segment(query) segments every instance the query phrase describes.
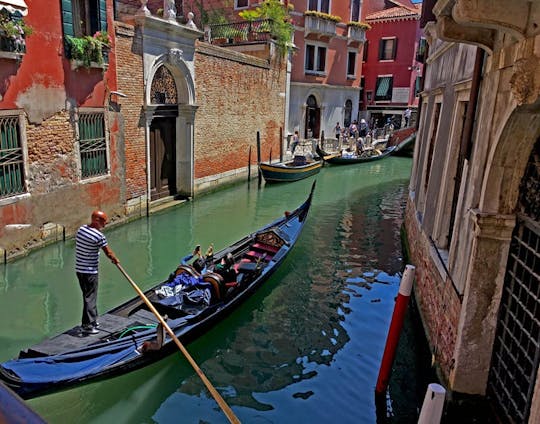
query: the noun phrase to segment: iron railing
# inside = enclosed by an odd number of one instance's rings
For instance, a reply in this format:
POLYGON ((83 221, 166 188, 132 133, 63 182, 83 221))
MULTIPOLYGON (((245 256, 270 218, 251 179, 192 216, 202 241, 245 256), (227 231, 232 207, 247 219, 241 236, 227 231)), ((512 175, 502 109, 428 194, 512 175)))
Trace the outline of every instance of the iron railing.
POLYGON ((20 137, 19 120, 19 116, 5 116, 0 118, 0 198, 4 198, 9 197, 26 192, 26 188, 24 170, 24 160, 20 137))
POLYGON ((107 174, 108 170, 104 121, 104 117, 103 113, 86 113, 80 115, 78 123, 81 167, 81 172, 82 178, 87 178, 107 174))
POLYGON ((210 25, 210 30, 208 36, 208 41, 214 44, 227 44, 241 42, 256 42, 267 41, 271 39, 271 34, 273 27, 273 21, 270 19, 260 19, 262 20, 246 21, 223 24, 218 24, 210 25))

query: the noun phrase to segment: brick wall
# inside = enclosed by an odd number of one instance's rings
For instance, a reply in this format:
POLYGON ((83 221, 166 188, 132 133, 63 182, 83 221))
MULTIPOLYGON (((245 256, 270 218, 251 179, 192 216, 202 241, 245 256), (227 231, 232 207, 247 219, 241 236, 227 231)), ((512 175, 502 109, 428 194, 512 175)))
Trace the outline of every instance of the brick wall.
POLYGON ((414 292, 416 300, 422 319, 431 350, 435 357, 436 364, 443 380, 448 380, 454 365, 454 353, 460 316, 461 302, 451 282, 447 277, 443 278, 434 263, 430 253, 430 244, 419 227, 413 203, 409 198, 406 210, 405 224, 411 262, 416 266, 414 292))
POLYGON ((285 99, 282 94, 285 90, 285 60, 275 59, 269 64, 268 60, 252 57, 223 48, 198 42, 195 61, 196 87, 196 101, 199 106, 195 123, 195 179, 240 168, 247 168, 250 145, 252 149, 252 164, 256 163, 256 143, 257 131, 260 132, 262 160, 267 160, 272 149, 272 159, 279 157, 280 129, 284 124, 285 99))
POLYGON ((126 199, 132 199, 146 194, 147 187, 146 162, 145 121, 142 117, 144 101, 144 84, 142 50, 142 41, 140 37, 136 37, 132 26, 116 22, 116 49, 118 90, 128 97, 115 99, 119 105, 122 118, 120 122, 120 137, 123 133, 122 143, 125 149, 126 199))

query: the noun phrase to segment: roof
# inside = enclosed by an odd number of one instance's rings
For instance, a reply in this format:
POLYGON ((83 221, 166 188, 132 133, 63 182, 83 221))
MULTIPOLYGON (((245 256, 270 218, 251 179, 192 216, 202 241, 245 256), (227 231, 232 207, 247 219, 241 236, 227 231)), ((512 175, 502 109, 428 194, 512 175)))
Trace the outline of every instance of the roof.
MULTIPOLYGON (((391 7, 393 8, 386 9, 367 15, 365 18, 366 21, 382 20, 391 19, 396 19, 419 18, 421 10, 419 7, 415 11, 411 8, 403 6, 391 7)), ((398 3, 394 2, 396 4, 398 3)))

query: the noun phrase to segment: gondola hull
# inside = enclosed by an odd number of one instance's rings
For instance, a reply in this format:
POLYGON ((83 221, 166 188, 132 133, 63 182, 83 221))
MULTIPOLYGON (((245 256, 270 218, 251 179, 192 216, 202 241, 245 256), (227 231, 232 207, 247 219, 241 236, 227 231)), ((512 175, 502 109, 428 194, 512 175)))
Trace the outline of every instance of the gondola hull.
MULTIPOLYGON (((166 334, 160 344, 158 320, 138 296, 98 317, 100 333, 93 335, 85 335, 80 328, 76 327, 22 351, 17 359, 0 364, 0 379, 20 396, 27 399, 93 381, 123 374, 150 364, 178 351, 174 341, 166 334)), ((204 274, 205 292, 211 293, 211 300, 201 305, 187 304, 183 293, 163 298, 158 295, 171 285, 171 277, 144 292, 162 316, 167 316, 167 323, 181 343, 187 343, 202 335, 215 324, 219 322, 258 289, 280 265, 296 242, 304 226, 311 204, 315 184, 314 182, 308 199, 298 208, 215 254, 209 262, 209 270, 214 269, 229 253, 234 259, 234 267, 237 278, 233 281, 219 281, 219 276, 212 272, 204 274), (173 302, 178 298, 184 302, 179 305, 173 302)), ((173 276, 184 275, 186 267, 179 266, 173 276)))
POLYGON ((395 150, 395 146, 385 148, 380 154, 376 154, 369 156, 348 157, 344 157, 339 154, 329 154, 324 151, 317 145, 317 154, 322 157, 324 161, 330 164, 339 165, 355 164, 359 163, 370 162, 382 159, 390 155, 395 150))
POLYGON ((321 160, 303 165, 294 166, 293 162, 282 162, 273 164, 263 163, 259 164, 259 168, 265 181, 269 183, 288 182, 294 182, 311 176, 319 173, 323 163, 321 160))

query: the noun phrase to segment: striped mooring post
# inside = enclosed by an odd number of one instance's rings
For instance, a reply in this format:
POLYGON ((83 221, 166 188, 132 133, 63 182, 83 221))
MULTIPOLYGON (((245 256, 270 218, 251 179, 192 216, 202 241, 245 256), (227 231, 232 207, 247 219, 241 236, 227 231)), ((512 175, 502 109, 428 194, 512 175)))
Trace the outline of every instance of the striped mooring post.
POLYGON ((399 340, 399 339, 412 289, 415 270, 414 265, 406 265, 401 281, 398 295, 396 300, 384 351, 382 359, 375 391, 376 396, 381 396, 385 394, 387 389, 393 363, 399 340))

